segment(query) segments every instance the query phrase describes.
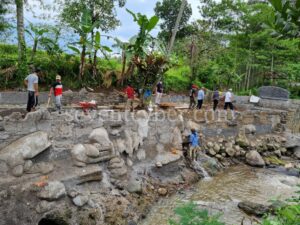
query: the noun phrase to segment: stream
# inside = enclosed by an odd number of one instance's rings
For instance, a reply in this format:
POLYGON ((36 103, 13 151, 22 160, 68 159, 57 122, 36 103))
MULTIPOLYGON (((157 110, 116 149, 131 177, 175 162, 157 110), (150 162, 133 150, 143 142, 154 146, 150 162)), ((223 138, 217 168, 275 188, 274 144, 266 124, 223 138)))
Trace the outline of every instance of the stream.
POLYGON ((270 200, 275 199, 283 200, 293 195, 297 189, 296 185, 300 183, 299 178, 294 176, 288 176, 285 174, 269 169, 257 168, 249 167, 245 165, 239 165, 227 169, 212 178, 207 178, 199 182, 192 188, 180 192, 168 198, 162 199, 153 206, 150 212, 145 219, 139 225, 168 225, 168 218, 174 218, 174 209, 183 202, 194 201, 200 208, 207 209, 211 213, 216 214, 214 213, 222 214, 220 220, 229 225, 240 225, 243 219, 244 221, 244 225, 252 224, 256 224, 252 218, 240 210, 237 206, 238 202, 247 200, 258 203, 268 204, 270 200))

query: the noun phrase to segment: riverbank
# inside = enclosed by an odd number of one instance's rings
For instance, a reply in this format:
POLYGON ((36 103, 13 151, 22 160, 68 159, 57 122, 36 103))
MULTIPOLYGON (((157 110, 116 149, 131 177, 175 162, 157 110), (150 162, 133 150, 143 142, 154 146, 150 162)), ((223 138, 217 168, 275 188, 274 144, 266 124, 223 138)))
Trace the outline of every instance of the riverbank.
POLYGON ((44 225, 50 222, 57 225, 100 224, 136 224, 144 218, 159 198, 171 196, 179 190, 184 190, 205 176, 214 176, 224 169, 237 164, 244 163, 256 167, 279 165, 288 167, 295 171, 299 166, 300 125, 298 108, 263 108, 246 102, 236 105, 238 110, 234 119, 231 114, 220 110, 215 113, 210 110, 191 111, 186 109, 174 108, 163 110, 156 108, 150 113, 142 110, 132 113, 111 108, 94 110, 86 114, 75 108, 65 108, 62 115, 42 107, 37 111, 23 116, 19 108, 1 109, 0 128, 0 185, 2 206, 0 206, 1 224, 44 225), (197 162, 191 163, 184 157, 186 140, 192 127, 202 134, 202 149, 197 162), (284 163, 286 157, 293 157, 297 163, 284 163))

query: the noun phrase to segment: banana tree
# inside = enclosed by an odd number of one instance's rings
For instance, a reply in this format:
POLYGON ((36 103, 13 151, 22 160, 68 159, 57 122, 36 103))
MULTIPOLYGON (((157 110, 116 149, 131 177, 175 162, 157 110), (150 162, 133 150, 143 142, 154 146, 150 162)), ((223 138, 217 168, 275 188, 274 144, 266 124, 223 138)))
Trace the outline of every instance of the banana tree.
POLYGON ((153 16, 149 18, 145 15, 138 13, 136 14, 131 11, 127 9, 127 12, 132 15, 134 21, 138 24, 139 28, 139 32, 136 37, 134 43, 128 46, 128 51, 132 54, 131 65, 134 65, 137 69, 137 74, 133 77, 134 71, 132 69, 132 79, 135 83, 139 85, 139 89, 141 89, 141 97, 140 106, 144 107, 144 99, 143 97, 146 89, 152 90, 153 86, 165 71, 167 67, 168 61, 166 55, 162 54, 157 51, 159 49, 154 38, 150 34, 157 24, 159 20, 158 16, 153 16))
POLYGON ((96 78, 97 74, 97 54, 99 50, 104 56, 106 56, 106 52, 112 52, 112 51, 108 46, 102 45, 101 44, 101 36, 99 31, 97 31, 94 38, 89 41, 88 43, 91 49, 94 53, 93 66, 92 65, 93 73, 93 78, 96 78))
POLYGON ((80 61, 79 76, 79 80, 82 80, 84 74, 85 66, 85 59, 87 52, 87 47, 90 43, 88 38, 92 30, 97 27, 99 23, 97 22, 92 22, 92 19, 88 10, 84 10, 81 16, 80 22, 79 23, 75 28, 75 32, 79 34, 80 37, 78 42, 73 43, 72 44, 67 46, 76 53, 81 55, 80 56, 80 61), (77 44, 78 45, 82 48, 81 49, 77 48, 77 44))
POLYGON ((27 27, 25 30, 26 33, 32 38, 33 42, 32 52, 30 61, 33 61, 35 55, 37 50, 38 44, 43 41, 44 37, 44 34, 48 33, 50 31, 47 28, 43 27, 34 26, 31 22, 29 25, 29 30, 27 27))
POLYGON ((274 30, 273 34, 279 37, 290 38, 300 38, 300 0, 291 1, 281 0, 269 0, 269 1, 274 8, 275 9, 275 13, 274 18, 270 18, 270 20, 266 24, 274 30))

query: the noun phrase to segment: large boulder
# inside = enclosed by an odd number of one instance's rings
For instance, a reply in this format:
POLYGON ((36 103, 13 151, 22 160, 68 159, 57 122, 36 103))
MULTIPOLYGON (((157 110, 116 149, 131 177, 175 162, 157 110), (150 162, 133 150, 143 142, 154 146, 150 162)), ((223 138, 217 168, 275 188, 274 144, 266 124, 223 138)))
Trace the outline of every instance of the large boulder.
POLYGON ((246 154, 246 161, 249 165, 254 166, 262 167, 265 166, 265 162, 261 156, 257 151, 253 150, 251 151, 246 154))
POLYGON ((289 133, 286 133, 285 136, 286 141, 285 142, 285 147, 287 148, 291 148, 300 147, 300 136, 298 135, 293 134, 289 133))
POLYGON ((4 160, 7 161, 7 159, 13 155, 17 157, 20 153, 21 154, 24 160, 33 158, 51 146, 51 141, 50 143, 49 137, 47 133, 42 131, 38 131, 38 132, 33 133, 23 137, 12 143, 0 151, 0 160, 4 160))
POLYGON ((182 151, 173 150, 173 152, 163 152, 157 155, 155 159, 156 162, 159 162, 163 165, 161 166, 165 165, 170 164, 170 163, 178 161, 182 156, 182 151))
POLYGON ((266 213, 270 212, 271 208, 270 206, 262 205, 264 204, 255 203, 247 201, 243 202, 239 202, 238 204, 238 207, 248 214, 252 215, 261 216, 265 215, 266 213))
POLYGON ((111 149, 113 145, 109 138, 107 131, 105 128, 97 128, 96 130, 95 128, 89 136, 89 139, 91 143, 97 143, 101 145, 101 149, 103 150, 107 149, 111 149))
POLYGON ((180 129, 177 127, 175 127, 175 129, 173 131, 171 139, 171 142, 174 148, 175 147, 177 149, 182 149, 182 137, 180 129))

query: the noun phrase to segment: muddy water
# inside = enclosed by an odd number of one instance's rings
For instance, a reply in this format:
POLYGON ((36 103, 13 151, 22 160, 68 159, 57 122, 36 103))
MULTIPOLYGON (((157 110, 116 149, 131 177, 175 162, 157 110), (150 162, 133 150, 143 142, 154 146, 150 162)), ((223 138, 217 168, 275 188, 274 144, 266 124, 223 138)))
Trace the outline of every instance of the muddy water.
POLYGON ((211 213, 222 213, 221 220, 227 224, 234 225, 240 224, 243 219, 245 224, 251 224, 251 219, 255 225, 254 219, 248 216, 239 210, 237 206, 238 202, 246 200, 259 203, 268 203, 269 200, 276 199, 281 199, 283 200, 293 195, 296 189, 296 185, 300 183, 299 178, 272 171, 268 169, 261 169, 249 167, 241 164, 240 166, 232 167, 212 178, 200 181, 193 189, 183 191, 169 198, 163 199, 155 205, 153 207, 147 218, 140 223, 142 225, 163 225, 168 224, 168 218, 174 218, 173 209, 182 202, 193 201, 201 208, 205 208, 211 213))

